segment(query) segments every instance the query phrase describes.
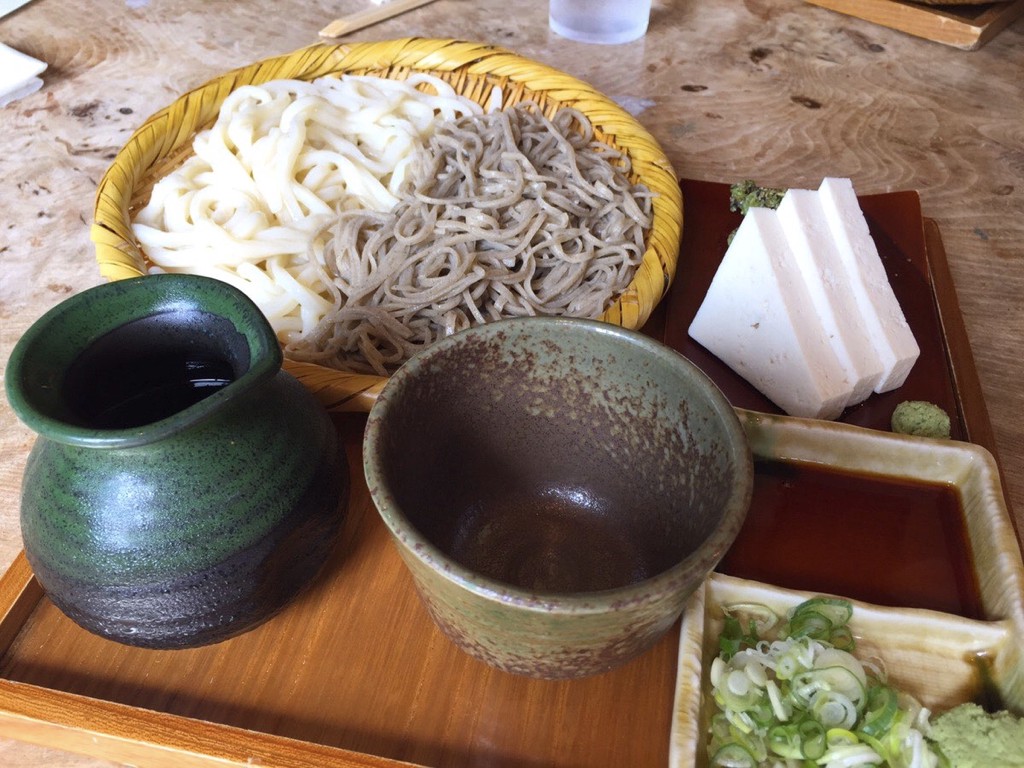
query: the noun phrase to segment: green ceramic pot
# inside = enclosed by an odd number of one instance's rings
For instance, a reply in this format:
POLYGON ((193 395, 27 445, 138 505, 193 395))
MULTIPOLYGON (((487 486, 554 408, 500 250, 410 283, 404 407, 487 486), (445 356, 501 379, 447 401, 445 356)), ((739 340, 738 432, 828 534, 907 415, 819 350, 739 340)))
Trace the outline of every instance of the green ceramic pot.
POLYGON ((256 305, 229 284, 198 276, 159 275, 105 284, 71 297, 38 320, 15 346, 7 368, 7 396, 17 415, 38 434, 24 474, 21 521, 25 552, 37 578, 53 602, 78 624, 99 635, 127 644, 155 648, 180 648, 216 642, 245 631, 272 616, 313 579, 325 561, 343 518, 349 483, 348 468, 329 417, 303 386, 281 369, 281 350, 271 328, 256 305))

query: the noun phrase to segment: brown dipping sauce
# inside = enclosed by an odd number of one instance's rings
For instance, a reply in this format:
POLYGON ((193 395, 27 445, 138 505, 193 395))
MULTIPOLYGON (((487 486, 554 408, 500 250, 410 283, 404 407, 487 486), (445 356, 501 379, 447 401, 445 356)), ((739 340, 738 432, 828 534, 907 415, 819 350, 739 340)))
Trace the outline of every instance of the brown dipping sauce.
POLYGON ((719 572, 793 589, 830 593, 887 606, 932 609, 975 619, 985 619, 958 492, 953 486, 839 471, 824 466, 776 461, 757 461, 753 500, 744 528, 718 567, 719 572))

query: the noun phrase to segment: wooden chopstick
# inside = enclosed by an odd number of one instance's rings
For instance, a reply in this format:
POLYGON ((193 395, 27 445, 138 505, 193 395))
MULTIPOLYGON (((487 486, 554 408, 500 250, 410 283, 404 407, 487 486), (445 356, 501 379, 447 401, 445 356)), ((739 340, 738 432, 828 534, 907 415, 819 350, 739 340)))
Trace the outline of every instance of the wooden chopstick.
POLYGON ((331 38, 339 37, 388 19, 405 12, 428 4, 435 0, 390 0, 384 4, 340 18, 330 23, 319 32, 320 37, 331 38))

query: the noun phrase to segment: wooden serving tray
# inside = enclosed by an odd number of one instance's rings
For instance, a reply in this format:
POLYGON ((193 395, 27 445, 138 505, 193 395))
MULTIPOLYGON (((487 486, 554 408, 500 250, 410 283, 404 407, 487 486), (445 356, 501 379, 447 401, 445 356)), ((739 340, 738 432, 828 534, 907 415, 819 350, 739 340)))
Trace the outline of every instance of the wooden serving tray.
POLYGON ((950 4, 904 2, 900 0, 806 0, 811 4, 873 22, 902 32, 964 50, 977 50, 1024 13, 1024 0, 1005 0, 997 2, 948 3, 950 4))
MULTIPOLYGON (((459 651, 430 621, 368 495, 361 469, 360 445, 365 415, 343 413, 335 418, 349 458, 352 489, 347 520, 333 560, 310 589, 278 616, 249 633, 214 646, 182 651, 155 651, 126 647, 89 634, 69 621, 44 597, 22 554, 0 580, 0 735, 137 765, 172 768, 264 765, 285 768, 417 765, 538 767, 543 766, 667 766, 679 634, 673 629, 645 655, 613 672, 577 681, 538 681, 495 671, 459 651)), ((922 218, 916 193, 900 193, 866 198, 862 201, 901 300, 913 307, 911 321, 923 349, 920 380, 907 382, 905 395, 944 403, 954 418, 958 436, 994 449, 992 434, 937 227, 922 218)), ((646 329, 693 356, 718 381, 737 407, 772 408, 689 345, 685 330, 739 216, 728 212, 728 188, 722 184, 683 182, 686 221, 678 283, 646 329)), ((885 429, 891 404, 880 398, 843 416, 852 423, 885 429)))

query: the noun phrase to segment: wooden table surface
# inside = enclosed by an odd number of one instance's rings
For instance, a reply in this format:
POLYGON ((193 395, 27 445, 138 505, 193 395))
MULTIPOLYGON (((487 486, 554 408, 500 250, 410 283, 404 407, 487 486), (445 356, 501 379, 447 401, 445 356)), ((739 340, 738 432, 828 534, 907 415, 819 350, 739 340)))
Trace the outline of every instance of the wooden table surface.
MULTIPOLYGON (((1024 21, 1017 21, 979 51, 962 52, 794 0, 655 0, 649 33, 636 43, 610 47, 569 43, 549 31, 544 0, 510 4, 501 0, 441 0, 352 36, 363 41, 410 36, 453 37, 496 43, 587 80, 631 110, 661 142, 681 177, 728 182, 747 177, 778 186, 816 185, 823 175, 851 177, 860 194, 918 189, 925 215, 939 222, 993 428, 1008 495, 1020 529, 1024 530, 1024 394, 1019 382, 1024 363, 1024 21)), ((0 176, 3 186, 0 228, 0 363, 5 364, 15 341, 40 314, 69 295, 100 282, 88 234, 96 184, 120 146, 143 119, 181 93, 226 70, 310 44, 327 21, 369 5, 369 0, 313 0, 246 3, 227 0, 36 0, 0 21, 0 41, 48 63, 43 90, 0 110, 0 176)), ((18 514, 20 478, 34 435, 15 418, 4 400, 0 406, 0 568, 6 568, 21 548, 18 514)), ((0 740, 0 765, 12 768, 82 768, 110 764, 52 749, 0 740)))

